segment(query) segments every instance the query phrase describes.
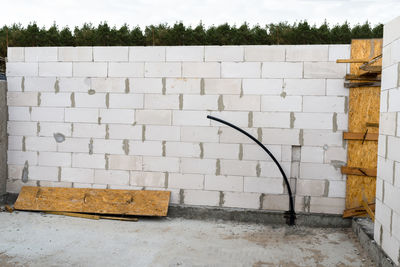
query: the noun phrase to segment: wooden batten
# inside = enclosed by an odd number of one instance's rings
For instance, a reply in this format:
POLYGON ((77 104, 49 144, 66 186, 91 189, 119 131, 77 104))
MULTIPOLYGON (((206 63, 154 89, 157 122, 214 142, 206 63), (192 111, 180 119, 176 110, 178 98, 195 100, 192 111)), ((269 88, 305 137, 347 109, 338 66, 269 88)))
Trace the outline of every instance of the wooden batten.
POLYGON ((375 168, 368 168, 352 167, 342 166, 341 169, 341 173, 344 174, 350 175, 363 176, 376 177, 377 173, 377 169, 375 168))
POLYGON ((377 133, 357 133, 343 132, 343 139, 346 140, 352 140, 369 141, 378 141, 379 134, 377 133))

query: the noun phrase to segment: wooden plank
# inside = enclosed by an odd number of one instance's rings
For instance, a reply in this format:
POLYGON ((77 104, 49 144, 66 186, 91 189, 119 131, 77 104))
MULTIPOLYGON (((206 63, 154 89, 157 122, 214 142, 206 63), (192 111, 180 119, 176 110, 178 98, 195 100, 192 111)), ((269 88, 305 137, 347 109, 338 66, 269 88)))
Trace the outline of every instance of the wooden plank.
POLYGON ((381 81, 381 77, 375 74, 376 75, 356 75, 346 74, 345 79, 348 80, 352 80, 369 81, 381 81))
POLYGON ((44 213, 50 214, 67 216, 71 217, 75 217, 82 218, 98 220, 101 219, 115 220, 128 221, 138 221, 138 219, 136 218, 121 217, 115 216, 107 216, 88 214, 84 213, 68 212, 67 212, 48 211, 44 213))
MULTIPOLYGON (((379 133, 379 128, 368 128, 365 123, 370 122, 379 123, 380 91, 380 87, 359 87, 349 89, 349 132, 354 133, 365 133, 367 129, 369 134, 375 133, 379 133)), ((347 175, 346 184, 346 209, 348 209, 362 206, 362 194, 363 190, 369 203, 374 202, 375 198, 376 181, 376 177, 353 175, 347 175)), ((358 140, 348 140, 348 154, 347 167, 359 167, 369 169, 376 169, 377 159, 377 142, 364 142, 363 144, 358 140)), ((382 52, 382 39, 371 39, 367 40, 352 40, 351 51, 351 58, 355 59, 366 58, 373 58, 379 56, 382 52)), ((378 74, 372 74, 360 69, 361 63, 351 63, 350 68, 350 75, 359 76, 373 76, 378 74)), ((373 66, 378 65, 382 65, 382 59, 379 59, 371 65, 373 66)))
POLYGON ((346 140, 361 140, 370 141, 378 141, 379 134, 377 133, 366 133, 368 134, 362 133, 357 133, 343 132, 343 139, 346 140))
POLYGON ((381 86, 381 82, 379 81, 377 82, 350 82, 344 83, 344 87, 347 88, 365 87, 379 87, 381 86))
POLYGON ((149 216, 166 216, 168 211, 168 207, 170 196, 170 191, 155 191, 133 190, 98 189, 76 188, 56 188, 23 186, 14 207, 20 210, 53 211, 66 212, 88 213, 109 214, 138 215, 149 216))
MULTIPOLYGON (((344 210, 343 214, 343 218, 353 217, 355 216, 366 215, 367 213, 368 212, 364 209, 366 208, 362 206, 361 207, 351 208, 353 209, 348 209, 344 210)), ((369 203, 368 206, 374 213, 375 210, 375 203, 369 203)))
POLYGON ((381 73, 382 71, 382 66, 372 66, 366 65, 368 66, 364 66, 360 67, 361 69, 370 73, 381 73))
POLYGON ((362 203, 364 208, 366 211, 368 215, 374 223, 375 219, 375 215, 374 213, 370 208, 368 204, 367 200, 363 194, 363 199, 362 203))
POLYGON ((341 169, 341 173, 344 174, 354 175, 359 176, 363 176, 376 177, 377 173, 377 169, 371 168, 350 167, 347 166, 342 166, 341 169))
POLYGON ((338 59, 337 58, 336 63, 367 63, 371 60, 367 59, 338 59))
POLYGON ((367 122, 366 125, 366 127, 372 127, 379 128, 379 123, 377 123, 367 122))

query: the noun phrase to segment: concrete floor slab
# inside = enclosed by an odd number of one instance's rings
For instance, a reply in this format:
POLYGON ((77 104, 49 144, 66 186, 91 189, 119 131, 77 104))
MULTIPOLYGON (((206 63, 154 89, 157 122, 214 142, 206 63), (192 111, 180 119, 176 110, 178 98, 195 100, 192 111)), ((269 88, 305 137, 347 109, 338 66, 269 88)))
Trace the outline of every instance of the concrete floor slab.
POLYGON ((9 213, 1 212, 0 217, 0 266, 375 266, 361 249, 351 229, 273 226, 227 222, 216 222, 179 219, 141 219, 137 222, 101 220, 97 221, 93 220, 29 212, 19 212, 9 213))

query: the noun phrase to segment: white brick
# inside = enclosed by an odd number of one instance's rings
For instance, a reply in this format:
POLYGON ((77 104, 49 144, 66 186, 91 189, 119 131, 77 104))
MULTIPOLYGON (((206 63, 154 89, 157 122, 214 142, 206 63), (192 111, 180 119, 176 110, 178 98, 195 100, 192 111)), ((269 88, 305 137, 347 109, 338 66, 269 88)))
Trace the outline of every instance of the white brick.
POLYGON ((299 145, 299 130, 295 129, 271 129, 265 128, 263 129, 262 130, 262 139, 264 143, 271 144, 278 144, 295 145, 299 145))
MULTIPOLYGON (((276 178, 282 178, 282 175, 275 163, 271 161, 263 161, 259 163, 260 165, 261 172, 260 175, 261 177, 276 178)), ((286 174, 290 174, 291 169, 291 165, 290 162, 280 162, 280 164, 283 170, 286 174)))
POLYGON ((396 132, 396 127, 397 123, 396 118, 397 114, 394 112, 390 113, 381 113, 380 116, 380 121, 379 130, 380 134, 389 135, 390 135, 394 136, 396 132))
POLYGON ((8 121, 7 124, 7 133, 10 135, 19 135, 32 136, 36 135, 37 131, 37 123, 35 122, 24 122, 12 121, 8 121))
POLYGON ((60 133, 64 135, 65 136, 70 137, 71 135, 71 125, 70 123, 66 123, 46 122, 39 122, 39 124, 37 128, 40 130, 38 134, 40 136, 46 136, 53 137, 55 133, 60 133))
POLYGON ((171 95, 151 94, 145 94, 144 99, 144 107, 147 109, 179 109, 179 96, 177 95, 171 95))
MULTIPOLYGON (((259 145, 255 144, 244 144, 243 147, 243 159, 246 160, 257 160, 270 161, 272 160, 268 155, 259 145)), ((280 145, 266 145, 267 149, 271 152, 278 161, 280 161, 282 157, 282 146, 280 145)))
POLYGON ((38 74, 38 63, 12 62, 8 62, 6 65, 6 75, 7 77, 18 76, 37 76, 38 74))
POLYGON ((215 174, 216 166, 216 160, 212 159, 204 159, 186 158, 182 158, 181 161, 181 172, 186 173, 208 174, 215 174))
POLYGON ((69 93, 41 93, 40 96, 40 106, 47 107, 70 107, 71 105, 71 94, 69 93))
POLYGON ((131 108, 129 109, 143 108, 143 98, 144 98, 143 94, 110 94, 109 99, 109 107, 112 108, 131 108))
POLYGON ((261 63, 257 62, 222 62, 221 65, 221 77, 224 78, 260 78, 261 76, 261 63))
POLYGON ((188 126, 186 127, 181 127, 180 130, 181 141, 186 142, 218 142, 219 138, 218 132, 218 128, 216 127, 197 127, 193 126, 193 127, 188 126))
MULTIPOLYGON (((119 78, 91 78, 91 89, 95 90, 96 93, 102 92, 103 93, 108 93, 106 92, 115 93, 124 93, 126 90, 126 81, 127 79, 119 78)), ((129 86, 130 84, 131 86, 130 80, 128 79, 129 86)))
POLYGON ((30 110, 30 108, 28 107, 21 107, 9 106, 8 109, 8 119, 11 121, 29 121, 31 117, 30 110))
POLYGON ((51 137, 26 137, 25 140, 25 146, 27 151, 56 151, 56 141, 51 137))
MULTIPOLYGON (((292 146, 288 145, 282 145, 281 148, 281 159, 283 161, 287 161, 291 162, 292 160, 292 146)), ((274 154, 278 161, 280 160, 276 155, 280 155, 279 154, 275 154, 277 152, 273 152, 274 154)), ((271 151, 273 150, 269 148, 274 148, 269 145, 268 144, 268 149, 270 149, 271 151)))
POLYGON ((239 145, 237 144, 228 144, 208 143, 204 143, 203 146, 204 152, 204 157, 207 158, 212 158, 219 159, 217 158, 228 159, 238 159, 239 157, 239 145))
POLYGON ((21 136, 8 136, 8 140, 7 147, 8 145, 8 150, 22 150, 23 144, 23 137, 21 136))
POLYGON ((226 207, 232 207, 250 209, 258 209, 260 206, 260 194, 258 193, 250 193, 228 192, 224 192, 224 201, 223 206, 226 207))
POLYGON ((31 119, 32 121, 36 121, 45 122, 45 121, 50 122, 60 122, 64 121, 64 109, 62 108, 55 108, 37 107, 33 107, 31 113, 31 119))
MULTIPOLYGON (((146 128, 145 136, 146 140, 156 140, 175 141, 179 141, 181 136, 180 131, 180 127, 172 126, 159 126, 147 125, 146 128)), ((194 141, 192 140, 187 140, 190 141, 194 141)), ((186 140, 181 140, 184 141, 186 140)))
POLYGON ((345 200, 346 199, 342 198, 312 197, 311 196, 310 207, 310 212, 320 213, 335 214, 342 214, 344 209, 345 209, 345 200))
POLYGON ((106 77, 107 75, 107 67, 108 69, 107 63, 99 62, 74 62, 73 65, 73 76, 76 77, 106 77))
POLYGON ((42 166, 55 166, 70 167, 71 165, 71 153, 51 152, 40 152, 38 158, 38 164, 42 166))
POLYGON ((62 168, 61 171, 61 181, 69 182, 88 183, 90 183, 89 184, 94 182, 94 171, 93 169, 75 168, 62 168))
POLYGON ((386 153, 387 141, 388 136, 384 135, 379 135, 378 138, 378 156, 385 157, 386 157, 386 153))
POLYGON ((31 152, 13 151, 7 151, 7 163, 10 164, 15 164, 24 165, 26 160, 31 165, 36 165, 37 163, 37 153, 35 152, 31 152))
POLYGON ((98 111, 97 109, 83 108, 66 108, 65 111, 65 121, 68 122, 76 122, 97 123, 98 121, 98 111))
POLYGON ((144 63, 135 63, 115 62, 111 62, 109 63, 108 76, 111 77, 144 77, 144 63))
POLYGON ((24 83, 25 90, 23 90, 27 92, 31 91, 35 91, 46 92, 46 91, 53 92, 55 91, 56 80, 55 76, 54 78, 31 77, 25 77, 24 83))
POLYGON ((129 80, 130 90, 131 92, 136 93, 161 93, 163 87, 161 78, 130 78, 129 80))
POLYGON ((388 112, 399 112, 400 110, 400 100, 399 102, 400 96, 400 89, 393 89, 395 90, 390 90, 389 93, 388 97, 389 101, 388 106, 388 112))
POLYGON ((114 170, 142 170, 142 157, 135 156, 119 155, 109 155, 108 157, 108 161, 109 169, 114 170))
POLYGON ((220 193, 218 192, 209 191, 197 190, 185 190, 184 193, 184 204, 188 205, 192 205, 213 206, 218 206, 220 197, 219 198, 220 193))
POLYGON ((276 45, 274 46, 261 45, 257 46, 245 46, 245 60, 248 61, 267 61, 265 62, 274 61, 285 61, 285 47, 283 46, 276 45))
POLYGON ((216 95, 184 95, 183 98, 183 109, 186 110, 218 110, 218 96, 216 95))
POLYGON ((166 156, 169 157, 200 157, 200 147, 198 143, 175 142, 174 142, 166 142, 165 149, 166 147, 166 156))
POLYGON ((298 179, 296 185, 296 194, 300 196, 323 196, 325 192, 325 188, 326 182, 325 180, 310 180, 298 179))
POLYGON ((387 149, 387 157, 398 162, 400 161, 400 152, 399 154, 400 148, 400 138, 396 137, 388 136, 387 149))
POLYGON ((346 181, 329 181, 329 186, 328 197, 334 197, 345 198, 346 194, 346 181))
MULTIPOLYGON (((58 143, 57 146, 57 151, 64 152, 82 152, 87 153, 89 150, 89 146, 90 140, 87 138, 66 138, 62 143, 58 143)), ((55 142, 54 139, 53 137, 53 142, 55 142)))
POLYGON ((178 189, 168 189, 170 190, 167 190, 171 192, 170 199, 170 203, 175 204, 180 204, 180 190, 178 189))
POLYGON ((301 111, 302 107, 302 97, 298 96, 288 96, 284 97, 278 96, 261 96, 261 110, 264 111, 296 111, 301 111))
POLYGON ((146 62, 145 65, 145 77, 181 77, 181 63, 170 62, 168 63, 152 63, 146 62))
POLYGON ((29 179, 34 180, 39 180, 54 181, 58 181, 58 167, 51 167, 33 166, 29 166, 29 171, 28 175, 29 179))
POLYGON ((301 162, 308 162, 319 163, 323 163, 324 159, 324 151, 322 147, 302 146, 301 149, 301 162))
POLYGON ((135 110, 119 109, 101 109, 99 110, 99 114, 102 123, 133 123, 134 121, 135 110))
POLYGON ((128 61, 128 47, 108 46, 110 47, 93 47, 93 57, 94 61, 128 61))
POLYGON ((289 205, 289 201, 288 196, 287 194, 283 195, 265 195, 263 198, 262 208, 266 210, 280 210, 278 211, 288 210, 289 205))
POLYGON ((168 183, 168 188, 172 188, 191 189, 203 189, 204 179, 204 175, 196 174, 187 174, 171 173, 169 174, 168 183))
POLYGON ((58 47, 25 47, 25 62, 42 62, 57 61, 58 55, 57 56, 58 51, 58 47))
POLYGON ((37 95, 39 95, 35 92, 7 92, 7 105, 10 106, 37 106, 38 102, 37 95))
POLYGON ((389 91, 391 90, 387 90, 385 91, 381 91, 380 100, 380 111, 381 113, 389 111, 388 110, 388 99, 389 91))
POLYGON ((259 111, 260 109, 260 97, 258 96, 253 96, 249 95, 247 96, 229 95, 225 95, 224 94, 223 99, 224 110, 228 110, 249 111, 259 111))
POLYGON ((210 124, 209 119, 207 119, 208 112, 204 111, 173 111, 173 122, 172 120, 173 125, 194 126, 207 126, 210 124))
POLYGON ((74 96, 75 103, 75 107, 80 108, 106 108, 106 94, 102 93, 89 94, 87 93, 75 93, 74 96))
POLYGON ((93 142, 93 153, 98 154, 124 154, 123 145, 123 144, 122 140, 108 140, 98 139, 94 139, 93 142))
POLYGON ((333 114, 329 113, 295 113, 295 115, 294 128, 311 129, 332 129, 333 127, 333 121, 332 123, 333 114))
POLYGON ((329 45, 329 54, 328 61, 332 61, 336 62, 337 59, 349 59, 350 57, 350 50, 351 46, 349 45, 329 45))
POLYGON ((399 263, 400 249, 400 241, 396 239, 393 235, 391 235, 389 231, 385 229, 383 232, 382 239, 382 248, 386 253, 395 263, 395 264, 399 263))
POLYGON ((282 194, 283 192, 283 183, 282 179, 277 178, 269 178, 249 177, 244 177, 244 192, 264 193, 269 194, 282 194))
POLYGON ((329 163, 332 161, 341 161, 346 162, 347 158, 347 149, 342 147, 328 147, 328 148, 325 152, 325 158, 324 156, 325 162, 325 163, 329 163))
POLYGON ((344 80, 342 79, 326 79, 326 94, 329 95, 344 96, 348 96, 349 94, 349 89, 344 87, 344 80))
POLYGON ((25 60, 24 47, 8 47, 7 50, 7 62, 22 62, 25 60))
MULTIPOLYGON (((88 78, 59 78, 59 88, 61 92, 87 92, 90 88, 90 79, 88 78)), ((52 87, 54 91, 55 84, 54 86, 54 81, 52 87)))
POLYGON ((46 77, 68 77, 72 76, 72 63, 68 62, 56 62, 52 63, 44 62, 43 63, 39 63, 39 76, 46 77))
MULTIPOLYGON (((285 79, 284 82, 284 90, 287 95, 325 95, 325 80, 323 79, 285 79)), ((343 86, 344 81, 342 79, 341 81, 343 86)))
POLYGON ((340 168, 336 168, 333 166, 329 164, 309 163, 301 163, 300 166, 300 177, 306 179, 316 179, 341 180, 342 178, 342 174, 341 176, 340 168))
POLYGON ((376 181, 376 199, 380 200, 378 201, 383 201, 383 189, 384 191, 383 185, 384 181, 383 180, 378 178, 376 181))
POLYGON ((37 185, 36 181, 28 181, 27 183, 23 183, 22 180, 18 179, 20 180, 7 180, 6 186, 7 192, 8 193, 18 193, 20 192, 22 187, 25 186, 37 186, 37 185))
POLYGON ((384 29, 384 35, 383 46, 385 46, 389 44, 395 40, 399 38, 398 30, 400 26, 400 18, 398 17, 395 18, 385 24, 384 29))
POLYGON ((290 113, 278 112, 254 112, 253 115, 253 126, 256 127, 281 128, 290 128, 290 113))
POLYGON ((220 172, 224 175, 232 175, 251 176, 256 176, 256 168, 257 162, 253 161, 249 161, 229 160, 220 160, 220 164, 221 168, 220 172))
POLYGON ((10 92, 21 92, 22 90, 22 86, 24 86, 25 82, 25 80, 21 79, 24 77, 7 77, 7 91, 10 92))
POLYGON ((93 48, 91 47, 59 47, 58 50, 58 60, 61 61, 81 61, 79 62, 86 61, 92 61, 93 48))
POLYGON ((179 171, 179 159, 177 158, 154 157, 149 157, 145 156, 147 157, 143 157, 143 170, 146 171, 162 171, 175 172, 179 171))
POLYGON ((90 155, 86 153, 73 153, 72 156, 72 167, 85 168, 93 168, 104 169, 106 164, 105 156, 103 155, 90 155))
POLYGON ((141 172, 135 171, 131 171, 130 174, 130 184, 136 186, 141 186, 160 187, 164 187, 165 185, 165 173, 159 172, 147 172, 139 171, 141 172))
POLYGON ((206 175, 205 178, 204 189, 206 190, 227 191, 233 191, 242 192, 243 190, 243 177, 239 176, 225 176, 217 175, 219 176, 213 175, 206 175))
POLYGON ((306 112, 344 112, 345 108, 344 109, 345 99, 344 97, 326 96, 327 97, 322 96, 304 96, 303 99, 303 111, 306 112))
POLYGON ((159 47, 154 46, 152 47, 129 47, 129 61, 150 62, 160 62, 165 61, 165 47, 159 47))
POLYGON ((263 62, 262 67, 262 78, 302 78, 303 74, 303 63, 299 62, 263 62))
POLYGON ((125 125, 110 124, 108 127, 109 137, 112 139, 122 139, 141 140, 142 138, 142 126, 125 125))
POLYGON ((155 156, 162 156, 162 143, 158 141, 143 141, 145 142, 139 141, 130 141, 129 144, 129 155, 134 155, 155 156))
POLYGON ((383 52, 382 67, 384 68, 389 67, 389 66, 398 62, 400 62, 400 50, 399 52, 400 46, 400 39, 398 39, 394 41, 389 45, 385 47, 383 47, 383 52))
POLYGON ((139 124, 164 125, 171 125, 171 111, 169 110, 136 110, 136 122, 139 124))
POLYGON ((8 172, 8 176, 7 179, 21 179, 24 166, 25 165, 12 165, 8 164, 7 167, 8 172))
MULTIPOLYGON (((239 79, 204 79, 204 92, 207 94, 240 94, 241 92, 241 80, 239 79)), ((195 91, 198 92, 200 91, 195 91)))
POLYGON ((303 137, 304 145, 309 146, 323 146, 325 145, 342 146, 343 142, 342 132, 338 132, 334 133, 330 130, 307 130, 307 129, 303 131, 303 137))
POLYGON ((286 61, 327 61, 328 59, 328 46, 326 45, 292 45, 286 47, 286 61))
POLYGON ((204 55, 204 46, 169 46, 171 47, 166 47, 166 61, 203 61, 204 55))
POLYGON ((205 49, 205 61, 243 61, 244 57, 244 47, 242 46, 206 46, 205 49))
POLYGON ((304 62, 304 78, 342 78, 345 76, 346 72, 346 66, 347 65, 334 62, 304 62))
POLYGON ((182 75, 183 77, 194 78, 219 78, 221 75, 221 68, 220 63, 208 62, 185 62, 187 63, 182 63, 182 71, 183 71, 182 75))
MULTIPOLYGON (((234 124, 240 127, 248 127, 249 123, 249 112, 229 111, 224 111, 218 112, 214 111, 210 113, 212 116, 225 120, 234 124)), ((210 120, 212 126, 222 126, 224 125, 216 121, 210 120)))
POLYGON ((246 95, 280 95, 282 91, 283 81, 282 79, 243 79, 243 94, 246 95))
POLYGON ((106 131, 105 130, 105 125, 91 124, 78 123, 74 123, 73 126, 74 131, 73 132, 73 136, 76 137, 81 137, 100 138, 105 138, 106 131))
POLYGON ((93 188, 93 184, 85 183, 80 183, 74 182, 73 184, 73 188, 93 188))
MULTIPOLYGON (((166 93, 169 94, 199 94, 200 92, 200 86, 201 80, 199 79, 176 78, 167 78, 165 84, 166 93)), ((161 86, 159 91, 160 93, 161 91, 161 86)))
POLYGON ((95 170, 94 173, 94 183, 99 184, 105 184, 124 185, 128 185, 130 180, 129 172, 128 171, 108 170, 95 170))

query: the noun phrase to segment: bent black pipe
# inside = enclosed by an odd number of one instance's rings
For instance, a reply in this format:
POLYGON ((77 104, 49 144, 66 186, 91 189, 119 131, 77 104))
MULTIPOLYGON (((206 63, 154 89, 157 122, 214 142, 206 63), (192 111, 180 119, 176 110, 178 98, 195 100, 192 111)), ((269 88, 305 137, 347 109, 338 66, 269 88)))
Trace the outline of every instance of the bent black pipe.
POLYGON ((208 115, 207 118, 213 120, 217 121, 230 127, 235 129, 248 137, 260 146, 271 158, 277 166, 282 175, 288 190, 289 200, 289 211, 286 211, 286 217, 288 226, 289 225, 295 225, 296 214, 294 208, 293 198, 291 188, 288 180, 286 175, 281 166, 272 153, 259 141, 254 137, 247 132, 240 128, 228 122, 218 118, 208 115))

